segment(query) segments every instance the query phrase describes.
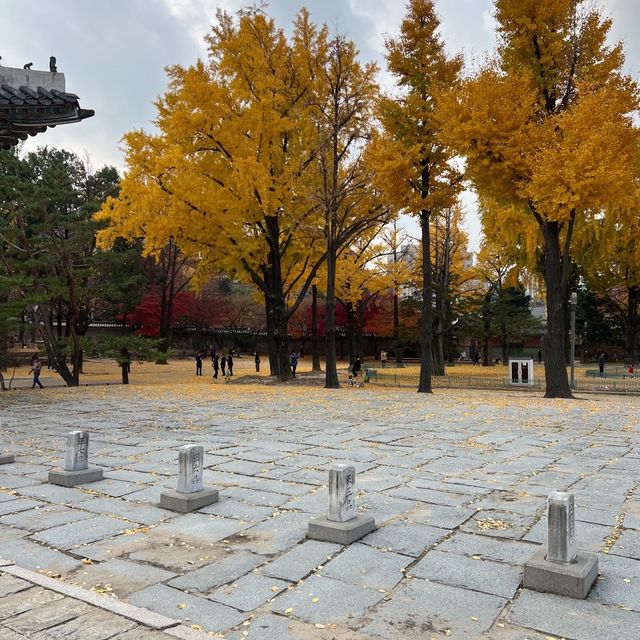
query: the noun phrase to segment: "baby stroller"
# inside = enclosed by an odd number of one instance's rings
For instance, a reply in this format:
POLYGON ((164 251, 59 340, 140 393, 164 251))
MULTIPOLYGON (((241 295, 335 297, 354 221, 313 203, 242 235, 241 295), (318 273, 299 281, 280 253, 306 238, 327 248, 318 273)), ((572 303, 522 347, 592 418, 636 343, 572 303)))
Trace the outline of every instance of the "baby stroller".
POLYGON ((355 387, 360 388, 364 387, 364 383, 357 379, 354 375, 350 373, 349 376, 349 387, 355 387))

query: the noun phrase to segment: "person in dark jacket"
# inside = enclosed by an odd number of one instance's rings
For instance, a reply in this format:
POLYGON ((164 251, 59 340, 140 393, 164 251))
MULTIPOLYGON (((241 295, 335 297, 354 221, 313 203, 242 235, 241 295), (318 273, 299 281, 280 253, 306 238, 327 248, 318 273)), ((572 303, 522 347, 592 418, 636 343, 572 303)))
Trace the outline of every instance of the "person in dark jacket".
POLYGON ((220 360, 220 362, 221 372, 223 377, 226 376, 227 357, 224 354, 220 360))
POLYGON ((218 357, 217 352, 213 357, 212 363, 213 371, 213 379, 217 380, 218 376, 220 360, 219 355, 218 357))
POLYGON ((230 352, 227 357, 227 366, 228 374, 229 376, 233 376, 233 358, 230 352))
POLYGON ((256 372, 259 372, 260 370, 260 358, 258 353, 256 351, 254 354, 255 366, 256 372))
POLYGON ((354 378, 358 376, 358 374, 361 370, 361 362, 360 357, 356 356, 353 363, 352 367, 352 371, 354 378))
POLYGON ((195 357, 196 361, 196 375, 198 376, 202 376, 202 372, 203 354, 200 352, 198 352, 195 357))
POLYGON ((290 364, 292 372, 292 377, 296 377, 296 371, 298 363, 298 354, 294 352, 292 352, 290 356, 290 364))

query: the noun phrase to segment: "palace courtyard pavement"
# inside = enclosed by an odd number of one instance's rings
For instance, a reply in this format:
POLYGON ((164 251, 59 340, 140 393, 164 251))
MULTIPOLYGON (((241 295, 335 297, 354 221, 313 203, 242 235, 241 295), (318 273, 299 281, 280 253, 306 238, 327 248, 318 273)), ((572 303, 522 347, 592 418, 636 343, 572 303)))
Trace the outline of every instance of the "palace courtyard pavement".
POLYGON ((305 385, 217 384, 201 380, 193 384, 8 391, 0 396, 0 453, 15 455, 15 463, 0 466, 0 608, 0 640, 84 640, 221 637, 238 640, 490 638, 494 640, 593 639, 638 640, 640 632, 640 397, 590 396, 573 401, 547 400, 528 392, 439 391, 431 396, 389 389, 344 389, 332 391, 305 385), (521 589, 522 566, 546 540, 546 497, 553 490, 575 493, 577 548, 599 554, 600 576, 586 601, 521 589), (310 519, 327 513, 328 468, 344 461, 355 464, 358 512, 374 516, 379 529, 347 547, 306 539, 310 519), (220 502, 185 515, 159 508, 160 492, 177 485, 177 448, 187 443, 204 446, 204 483, 220 490, 220 502), (63 464, 67 431, 90 431, 90 464, 104 469, 104 480, 72 488, 48 484, 48 471, 63 464))

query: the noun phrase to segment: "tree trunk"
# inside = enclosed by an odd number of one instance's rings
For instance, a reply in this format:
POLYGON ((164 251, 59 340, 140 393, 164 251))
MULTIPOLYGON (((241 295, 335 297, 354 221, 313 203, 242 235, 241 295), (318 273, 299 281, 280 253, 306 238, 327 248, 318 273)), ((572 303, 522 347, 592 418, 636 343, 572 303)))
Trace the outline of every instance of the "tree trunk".
POLYGON ((631 366, 635 367, 637 360, 638 336, 638 309, 640 302, 640 286, 635 285, 628 288, 628 301, 627 320, 626 343, 627 360, 631 366))
POLYGON ((312 372, 321 372, 320 351, 320 344, 318 328, 317 292, 317 285, 313 284, 312 287, 312 372))
POLYGON ((545 222, 542 226, 544 241, 545 271, 545 279, 547 299, 547 331, 546 335, 544 361, 546 381, 546 398, 573 398, 567 375, 565 357, 565 318, 566 280, 567 274, 563 268, 563 257, 560 245, 560 230, 557 222, 545 222))
POLYGON ((125 363, 120 365, 121 366, 122 376, 122 384, 124 385, 128 385, 129 383, 128 368, 128 364, 125 363))
POLYGON ((502 322, 502 334, 501 338, 502 356, 502 365, 508 365, 509 349, 509 338, 506 332, 506 328, 502 322))
POLYGON ((365 333, 364 328, 366 307, 369 302, 361 302, 357 305, 355 320, 355 335, 356 355, 360 357, 361 361, 363 361, 365 357, 365 333))
MULTIPOLYGON (((270 376, 278 376, 278 362, 277 349, 274 337, 275 335, 273 317, 273 312, 271 307, 270 298, 267 292, 263 291, 265 303, 266 335, 267 339, 270 376)), ((264 273, 265 282, 268 274, 264 273)))
POLYGON ((490 366, 491 362, 490 353, 490 340, 489 336, 485 334, 483 348, 484 354, 483 352, 483 357, 482 366, 485 367, 490 366))
POLYGON ((348 351, 349 365, 352 365, 358 353, 357 334, 357 330, 356 313, 351 302, 347 302, 345 306, 347 321, 347 337, 348 351))
MULTIPOLYGON (((393 307, 393 331, 394 341, 396 345, 395 354, 396 365, 399 366, 402 364, 402 351, 399 347, 399 340, 400 336, 399 331, 399 297, 397 291, 397 287, 394 282, 393 307)), ((394 250, 394 262, 396 258, 394 250)))
POLYGON ((444 341, 445 328, 444 317, 445 311, 442 298, 436 302, 438 309, 438 316, 436 322, 434 349, 434 374, 442 376, 445 375, 445 364, 444 341))
POLYGON ((166 284, 164 281, 161 286, 160 313, 159 335, 163 340, 160 344, 159 351, 165 351, 168 349, 167 342, 167 293, 166 284))
MULTIPOLYGON (((5 392, 6 388, 3 373, 3 372, 7 367, 7 363, 8 345, 7 338, 5 334, 0 334, 0 389, 5 392)), ((5 302, 6 299, 1 301, 5 302)))
POLYGON ((444 277, 444 274, 440 274, 436 289, 436 302, 437 314, 435 330, 434 349, 434 375, 445 376, 445 364, 444 341, 445 328, 446 308, 446 288, 444 282, 440 279, 444 277))
POLYGON ((430 216, 428 211, 423 210, 420 215, 422 250, 422 274, 423 278, 422 307, 421 350, 421 361, 418 393, 432 393, 432 336, 433 330, 432 295, 431 261, 430 238, 430 216))
POLYGON ((327 280, 326 303, 325 336, 325 388, 336 389, 340 388, 337 371, 336 352, 335 298, 336 257, 336 248, 330 239, 328 243, 327 262, 327 280))
POLYGON ((63 379, 66 385, 70 387, 74 387, 79 385, 78 377, 71 372, 67 364, 65 355, 61 350, 52 327, 48 322, 48 313, 46 308, 42 305, 33 305, 32 310, 33 318, 41 333, 49 359, 53 368, 63 379))
POLYGON ((79 385, 79 378, 82 366, 82 357, 79 338, 75 326, 75 318, 72 318, 71 333, 71 338, 72 352, 71 356, 72 368, 72 373, 73 377, 76 382, 75 386, 79 385))
POLYGON ((277 298, 272 301, 274 338, 276 351, 276 366, 278 379, 283 382, 289 380, 292 376, 289 357, 288 326, 288 317, 285 299, 281 290, 277 298))
POLYGON ((483 313, 482 317, 483 321, 483 349, 482 366, 489 366, 489 342, 491 333, 493 316, 492 314, 491 303, 494 292, 493 287, 487 292, 484 300, 483 313))
POLYGON ((571 362, 571 346, 570 323, 570 313, 569 302, 567 293, 567 289, 565 286, 565 297, 563 305, 564 321, 564 337, 565 359, 565 365, 569 366, 571 362))
POLYGON ((445 224, 441 265, 438 276, 437 301, 438 314, 437 323, 437 344, 436 375, 445 375, 445 362, 446 358, 445 349, 445 334, 450 327, 448 326, 449 310, 451 251, 452 240, 451 235, 451 220, 452 214, 450 209, 445 214, 445 224))

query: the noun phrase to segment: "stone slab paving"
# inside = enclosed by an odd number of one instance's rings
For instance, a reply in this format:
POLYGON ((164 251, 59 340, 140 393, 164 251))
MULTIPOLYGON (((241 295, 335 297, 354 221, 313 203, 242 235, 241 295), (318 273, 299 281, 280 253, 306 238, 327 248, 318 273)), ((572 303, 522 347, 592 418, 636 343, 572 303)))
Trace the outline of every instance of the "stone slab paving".
POLYGON ((190 624, 194 623, 214 632, 223 631, 239 624, 247 618, 246 614, 234 608, 217 603, 195 595, 189 594, 162 584, 156 584, 133 594, 128 598, 129 602, 137 606, 146 608, 166 616, 174 616, 179 615, 182 620, 190 624))
POLYGON ((238 552, 217 558, 213 557, 209 558, 210 563, 198 569, 186 572, 181 576, 169 581, 170 586, 189 592, 199 592, 205 594, 223 585, 230 583, 247 574, 266 562, 268 558, 247 552, 238 552))
MULTIPOLYGON (((158 620, 151 627, 145 624, 148 613, 141 609, 137 611, 130 608, 124 616, 122 612, 114 612, 113 600, 108 599, 96 606, 72 596, 81 594, 82 590, 59 587, 68 591, 67 595, 45 588, 24 578, 19 578, 0 571, 0 640, 100 640, 169 640, 178 637, 204 640, 208 636, 175 620, 165 619, 159 625, 164 631, 158 628, 158 620)), ((41 578, 36 574, 32 574, 35 581, 41 578)))
POLYGON ((0 469, 0 557, 98 596, 184 621, 173 629, 154 630, 73 598, 7 575, 0 576, 0 639, 158 640, 171 637, 213 637, 283 640, 482 638, 509 640, 640 638, 640 398, 590 396, 581 402, 548 401, 531 394, 440 391, 432 396, 382 389, 327 391, 315 388, 232 385, 221 386, 119 387, 14 392, 0 396, 0 449, 16 454, 16 462, 0 469), (555 489, 575 492, 578 547, 599 553, 601 574, 588 598, 582 602, 520 589, 521 568, 545 540, 547 495, 555 489), (379 529, 347 548, 306 539, 309 518, 326 513, 328 469, 339 462, 355 465, 358 510, 376 518, 379 529), (220 502, 183 516, 158 507, 160 493, 177 485, 177 449, 187 443, 205 447, 203 482, 220 489, 220 502), (103 481, 71 488, 46 484, 47 473, 63 461, 66 432, 79 429, 91 431, 90 464, 104 468, 103 481))

